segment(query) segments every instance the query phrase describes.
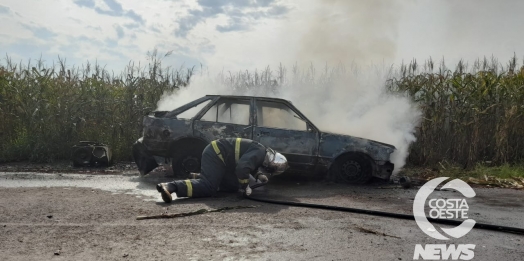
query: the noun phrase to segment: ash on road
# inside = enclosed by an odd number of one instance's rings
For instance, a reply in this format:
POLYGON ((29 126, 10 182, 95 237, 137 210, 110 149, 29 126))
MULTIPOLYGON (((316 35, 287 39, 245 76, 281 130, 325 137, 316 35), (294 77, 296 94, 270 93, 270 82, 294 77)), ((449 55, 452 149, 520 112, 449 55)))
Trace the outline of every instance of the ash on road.
MULTIPOLYGON (((33 173, 0 173, 0 257, 4 260, 237 260, 412 260, 415 244, 475 244, 475 260, 521 260, 524 255, 524 236, 475 229, 460 239, 443 242, 427 237, 418 227, 414 221, 402 220, 331 211, 282 206, 237 199, 235 195, 221 194, 214 198, 198 199, 180 199, 171 204, 164 204, 153 186, 167 179, 161 175, 152 175, 141 178, 133 174, 113 175, 57 174, 33 173), (237 205, 257 205, 257 208, 206 214, 182 218, 137 221, 135 216, 183 212, 237 205)), ((301 180, 273 180, 268 186, 255 190, 256 196, 284 200, 351 207, 410 214, 417 189, 398 189, 379 184, 358 187, 301 180)), ((524 191, 476 188, 477 197, 468 200, 470 217, 479 222, 524 227, 524 191)), ((435 198, 456 198, 461 194, 449 191, 436 191, 431 196, 435 198)))

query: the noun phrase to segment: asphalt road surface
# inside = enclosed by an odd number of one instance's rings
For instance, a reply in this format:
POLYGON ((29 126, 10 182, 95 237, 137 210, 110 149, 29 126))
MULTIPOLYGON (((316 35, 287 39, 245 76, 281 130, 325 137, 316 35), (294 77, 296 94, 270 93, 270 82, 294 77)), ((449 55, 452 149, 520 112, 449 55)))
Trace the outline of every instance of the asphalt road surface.
MULTIPOLYGON (((475 244, 474 260, 524 260, 524 236, 476 229, 459 239, 444 241, 431 238, 421 231, 414 221, 387 218, 340 212, 267 204, 239 198, 235 195, 219 193, 215 198, 195 199, 178 199, 170 204, 164 204, 154 187, 157 182, 169 180, 162 175, 139 177, 131 172, 117 175, 54 174, 38 173, 0 173, 0 260, 380 260, 412 260, 416 244, 475 244), (258 207, 169 219, 136 220, 136 216, 186 212, 230 206, 250 206, 258 207)), ((364 186, 352 186, 288 178, 273 181, 265 187, 255 190, 254 195, 273 199, 370 209, 399 213, 412 214, 413 201, 418 189, 402 189, 389 184, 376 183, 364 186)), ((477 195, 468 201, 470 218, 480 222, 524 228, 524 191, 504 189, 474 188, 477 195)), ((460 198, 460 193, 449 191, 434 191, 431 198, 460 198)))

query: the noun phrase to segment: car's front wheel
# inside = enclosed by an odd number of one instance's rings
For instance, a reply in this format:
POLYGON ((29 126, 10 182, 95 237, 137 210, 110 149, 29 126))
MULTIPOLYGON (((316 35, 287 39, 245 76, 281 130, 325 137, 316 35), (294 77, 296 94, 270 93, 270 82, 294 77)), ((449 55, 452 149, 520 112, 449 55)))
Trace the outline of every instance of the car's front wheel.
POLYGON ((373 172, 373 167, 372 162, 368 156, 362 153, 348 153, 338 157, 335 161, 331 167, 328 175, 329 179, 338 183, 357 184, 363 184, 367 182, 372 178, 373 172))
POLYGON ((175 152, 172 159, 172 167, 174 175, 177 178, 185 179, 188 178, 190 173, 200 173, 201 163, 201 158, 203 150, 206 146, 192 146, 185 149, 180 149, 175 152))

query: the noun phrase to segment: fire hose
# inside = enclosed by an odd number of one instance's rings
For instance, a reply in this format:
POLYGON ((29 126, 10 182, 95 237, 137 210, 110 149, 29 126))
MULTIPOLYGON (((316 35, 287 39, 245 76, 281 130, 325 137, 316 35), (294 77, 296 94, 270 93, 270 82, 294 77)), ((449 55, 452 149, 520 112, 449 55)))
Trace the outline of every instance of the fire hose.
MULTIPOLYGON (((244 193, 244 197, 251 200, 266 203, 299 207, 311 208, 346 212, 376 216, 410 220, 415 220, 415 215, 396 213, 371 210, 354 208, 326 205, 296 202, 267 199, 255 197, 244 193)), ((482 223, 476 222, 474 228, 507 233, 520 234, 524 234, 524 228, 513 227, 482 223)), ((459 226, 462 222, 458 220, 432 218, 428 216, 427 220, 434 223, 459 226)), ((268 183, 264 183, 259 183, 249 187, 253 189, 264 186, 268 183)))

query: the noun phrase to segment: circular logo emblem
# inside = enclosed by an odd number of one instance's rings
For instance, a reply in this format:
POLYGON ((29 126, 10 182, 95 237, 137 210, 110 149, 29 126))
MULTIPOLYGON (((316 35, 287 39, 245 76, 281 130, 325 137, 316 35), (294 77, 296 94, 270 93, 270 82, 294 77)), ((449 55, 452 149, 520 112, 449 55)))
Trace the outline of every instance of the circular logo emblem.
MULTIPOLYGON (((459 218, 463 219, 466 218, 460 225, 454 228, 440 228, 444 233, 454 238, 460 238, 469 232, 474 226, 476 222, 472 219, 467 219, 467 211, 470 210, 465 199, 430 199, 429 204, 430 209, 429 214, 431 218, 455 219, 459 218)), ((441 240, 448 240, 449 238, 441 234, 427 219, 424 209, 429 196, 439 184, 449 178, 447 177, 442 177, 440 178, 433 179, 424 184, 416 194, 413 206, 413 213, 417 224, 422 231, 429 236, 441 240)), ((454 179, 443 185, 441 189, 452 189, 457 191, 467 198, 473 198, 476 194, 468 184, 459 179, 454 179)))

